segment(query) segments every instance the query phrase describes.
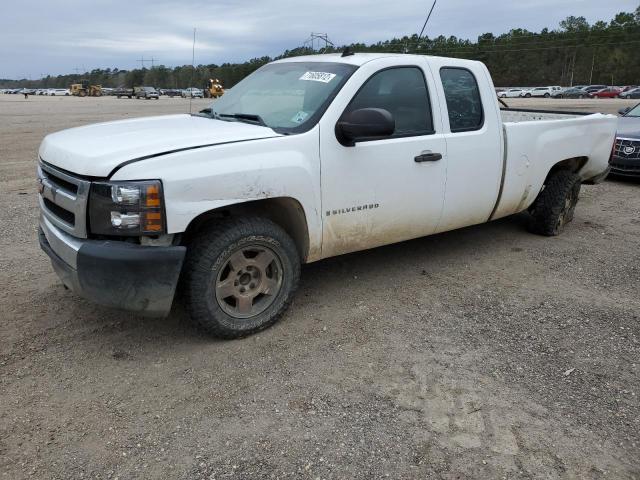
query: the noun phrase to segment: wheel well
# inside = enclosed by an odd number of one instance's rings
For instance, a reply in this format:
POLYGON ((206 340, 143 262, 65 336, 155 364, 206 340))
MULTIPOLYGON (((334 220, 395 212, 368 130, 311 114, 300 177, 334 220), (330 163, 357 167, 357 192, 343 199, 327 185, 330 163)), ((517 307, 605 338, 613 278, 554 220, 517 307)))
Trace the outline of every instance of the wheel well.
POLYGON ((304 210, 298 201, 290 197, 276 197, 230 205, 202 213, 191 221, 184 234, 182 242, 188 244, 195 233, 220 219, 235 216, 257 216, 269 219, 281 227, 293 240, 303 261, 307 258, 309 247, 308 227, 304 210))
POLYGON ((548 180, 552 175, 561 170, 568 170, 574 173, 577 173, 587 163, 588 159, 587 157, 575 157, 567 159, 558 162, 551 168, 544 182, 545 186, 548 180))

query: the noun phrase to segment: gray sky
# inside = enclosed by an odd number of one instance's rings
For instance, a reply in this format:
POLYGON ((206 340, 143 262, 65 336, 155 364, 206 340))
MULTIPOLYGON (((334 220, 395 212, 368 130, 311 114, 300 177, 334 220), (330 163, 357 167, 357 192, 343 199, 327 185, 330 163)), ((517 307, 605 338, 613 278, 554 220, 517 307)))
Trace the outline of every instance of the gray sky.
MULTIPOLYGON (((154 57, 157 62, 169 66, 190 64, 193 28, 197 27, 196 64, 222 63, 281 53, 285 49, 301 45, 311 32, 326 32, 335 44, 344 44, 356 41, 372 42, 418 32, 421 27, 432 0, 416 1, 315 0, 311 1, 264 0, 259 2, 242 0, 136 0, 132 1, 110 0, 34 0, 21 4, 8 2, 0 15, 0 78, 40 78, 41 74, 65 74, 80 69, 115 67, 127 69, 141 66, 137 59, 154 57)), ((554 28, 568 15, 583 15, 591 22, 610 19, 620 11, 633 12, 639 0, 439 0, 427 29, 428 36, 446 35, 475 39, 480 33, 491 32, 497 34, 519 27, 537 31, 545 27, 554 28)))

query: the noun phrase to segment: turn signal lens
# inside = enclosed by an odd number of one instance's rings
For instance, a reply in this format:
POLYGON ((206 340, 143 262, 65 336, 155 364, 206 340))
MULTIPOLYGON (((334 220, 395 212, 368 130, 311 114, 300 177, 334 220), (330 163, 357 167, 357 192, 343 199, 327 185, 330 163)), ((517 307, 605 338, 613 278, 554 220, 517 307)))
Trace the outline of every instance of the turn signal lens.
POLYGON ((145 207, 160 207, 159 186, 156 184, 151 184, 146 186, 145 199, 145 207))
POLYGON ((143 231, 151 233, 151 232, 160 233, 163 228, 162 216, 161 212, 157 211, 154 212, 150 211, 145 213, 144 218, 144 222, 143 231))

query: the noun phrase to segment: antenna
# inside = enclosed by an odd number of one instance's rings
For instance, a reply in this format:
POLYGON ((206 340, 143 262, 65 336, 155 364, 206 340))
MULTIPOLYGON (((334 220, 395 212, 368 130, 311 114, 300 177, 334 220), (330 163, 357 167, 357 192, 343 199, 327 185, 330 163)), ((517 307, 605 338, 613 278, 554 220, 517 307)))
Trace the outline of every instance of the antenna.
MULTIPOLYGON (((196 33, 196 29, 194 26, 193 33, 192 58, 192 66, 190 84, 193 84, 193 79, 195 67, 194 65, 195 61, 195 51, 196 33)), ((189 98, 189 114, 191 114, 192 108, 193 91, 190 91, 189 98)), ((190 85, 188 88, 192 88, 190 85)))
POLYGON ((434 0, 434 1, 429 12, 421 30, 416 43, 416 46, 419 46, 419 42, 424 32, 428 22, 436 4, 437 0, 434 0))

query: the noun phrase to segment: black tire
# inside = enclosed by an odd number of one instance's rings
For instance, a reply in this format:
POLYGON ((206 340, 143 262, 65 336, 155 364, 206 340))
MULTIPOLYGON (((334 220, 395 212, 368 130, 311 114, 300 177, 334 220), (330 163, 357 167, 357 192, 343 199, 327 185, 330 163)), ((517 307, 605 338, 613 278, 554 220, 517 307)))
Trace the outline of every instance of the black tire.
POLYGON ((298 286, 300 274, 300 256, 294 242, 284 230, 270 220, 256 217, 223 219, 195 235, 189 246, 183 272, 183 294, 186 308, 194 322, 215 337, 229 339, 243 337, 272 326, 288 307, 298 286), (256 274, 256 267, 233 268, 233 259, 239 254, 245 262, 251 262, 253 257, 246 255, 253 250, 259 252, 253 259, 255 263, 265 252, 274 259, 256 274), (241 298, 250 296, 251 312, 242 313, 241 298), (224 283, 236 292, 221 299, 221 288, 224 283), (269 281, 271 286, 264 287, 269 281), (247 274, 250 280, 244 279, 247 274), (252 276, 259 279, 253 281, 252 276))
POLYGON ((532 217, 530 228, 532 232, 547 236, 556 236, 563 232, 565 226, 573 220, 575 208, 579 197, 581 182, 579 175, 567 170, 561 170, 551 175, 540 193, 529 210, 532 217))
POLYGON ((545 93, 544 96, 545 98, 549 98, 550 96, 550 94, 549 93, 545 93))
POLYGON ((526 99, 527 98, 530 98, 532 95, 529 93, 525 94, 526 99))

